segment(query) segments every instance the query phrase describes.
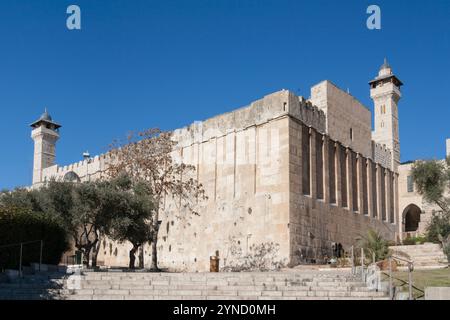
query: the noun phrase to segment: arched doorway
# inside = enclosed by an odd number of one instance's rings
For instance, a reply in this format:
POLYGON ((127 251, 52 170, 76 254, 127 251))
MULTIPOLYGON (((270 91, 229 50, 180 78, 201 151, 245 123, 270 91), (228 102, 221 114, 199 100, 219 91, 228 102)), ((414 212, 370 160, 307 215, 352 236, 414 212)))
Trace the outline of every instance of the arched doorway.
POLYGON ((407 206, 403 212, 404 222, 404 231, 407 232, 413 232, 417 231, 419 227, 421 210, 418 206, 414 204, 411 204, 407 206))

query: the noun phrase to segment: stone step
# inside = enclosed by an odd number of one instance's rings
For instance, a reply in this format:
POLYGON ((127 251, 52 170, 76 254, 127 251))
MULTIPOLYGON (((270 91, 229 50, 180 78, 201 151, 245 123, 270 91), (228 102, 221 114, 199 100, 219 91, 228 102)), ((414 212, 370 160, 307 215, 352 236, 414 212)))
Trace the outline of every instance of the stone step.
POLYGON ((130 300, 168 300, 172 299, 187 300, 247 300, 252 299, 256 300, 277 299, 289 300, 304 299, 308 300, 349 299, 386 299, 385 293, 370 291, 360 279, 346 272, 300 272, 256 273, 189 273, 179 274, 157 273, 123 273, 89 272, 79 277, 73 276, 41 283, 14 283, 0 288, 0 297, 15 297, 19 299, 47 299, 51 298, 75 300, 130 300), (75 287, 79 288, 75 290, 67 289, 75 287))
POLYGON ((127 277, 137 279, 147 277, 156 278, 160 277, 165 279, 172 278, 206 278, 213 279, 234 278, 238 279, 251 277, 261 279, 272 278, 270 279, 289 278, 295 277, 304 278, 328 278, 326 277, 335 278, 352 278, 347 272, 337 272, 339 273, 328 272, 321 274, 317 273, 294 272, 279 274, 269 274, 271 273, 257 274, 248 272, 238 273, 179 273, 175 274, 165 273, 159 273, 141 272, 137 273, 123 272, 118 273, 116 272, 83 272, 84 276, 95 278, 96 277, 109 277, 114 278, 121 277, 119 278, 127 277))
POLYGON ((291 292, 286 295, 282 292, 267 292, 266 294, 258 292, 250 292, 242 294, 231 295, 229 294, 223 295, 219 293, 215 294, 198 295, 186 294, 183 292, 170 292, 166 295, 136 294, 113 294, 104 292, 93 295, 87 294, 73 295, 65 296, 65 299, 70 300, 153 300, 170 300, 174 299, 179 300, 231 300, 266 299, 271 300, 308 299, 338 299, 345 298, 354 300, 357 299, 380 299, 387 298, 385 294, 376 292, 360 293, 336 292, 316 291, 318 292, 291 292))
POLYGON ((128 295, 126 294, 143 295, 170 295, 171 291, 180 292, 187 292, 193 295, 201 295, 214 294, 218 292, 222 294, 237 294, 251 292, 260 292, 261 294, 267 292, 287 292, 286 296, 291 292, 313 292, 317 291, 338 292, 346 293, 355 292, 369 293, 373 292, 366 287, 295 287, 285 288, 281 287, 273 288, 268 288, 262 289, 258 287, 228 287, 206 288, 202 287, 180 288, 146 288, 138 289, 120 288, 116 289, 106 288, 100 288, 85 288, 73 290, 61 290, 60 293, 71 294, 121 294, 128 295))

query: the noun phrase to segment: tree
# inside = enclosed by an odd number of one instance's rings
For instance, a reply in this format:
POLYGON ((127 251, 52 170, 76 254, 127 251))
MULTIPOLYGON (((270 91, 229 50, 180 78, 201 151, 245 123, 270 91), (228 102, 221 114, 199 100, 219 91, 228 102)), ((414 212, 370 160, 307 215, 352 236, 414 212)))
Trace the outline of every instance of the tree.
MULTIPOLYGON (((109 189, 107 193, 110 206, 109 211, 111 215, 111 222, 106 234, 112 239, 121 242, 127 241, 131 242, 133 246, 129 253, 129 269, 135 269, 135 255, 139 248, 152 238, 152 234, 151 229, 153 213, 153 199, 151 193, 146 184, 141 181, 133 183, 128 175, 121 175, 116 178, 106 183, 105 187, 109 189)), ((144 265, 143 257, 140 257, 139 265, 142 269, 144 265)))
POLYGON ((427 228, 427 237, 429 241, 436 242, 441 242, 444 249, 450 259, 450 198, 449 194, 450 188, 450 156, 444 161, 431 160, 429 161, 417 161, 412 168, 412 176, 418 190, 418 193, 424 197, 425 201, 432 203, 439 207, 443 211, 438 213, 434 212, 431 220, 427 228))
POLYGON ((144 181, 153 196, 154 202, 154 213, 151 225, 152 237, 151 241, 152 253, 151 271, 158 271, 157 248, 158 235, 160 222, 160 217, 164 209, 164 205, 163 200, 168 196, 176 199, 178 203, 186 208, 191 213, 198 215, 194 207, 198 200, 206 198, 202 185, 196 179, 192 178, 192 174, 195 170, 194 166, 182 163, 181 161, 174 161, 172 154, 177 143, 173 140, 171 132, 163 132, 158 129, 150 129, 145 131, 128 135, 127 139, 124 144, 116 141, 111 145, 110 156, 110 161, 107 173, 112 177, 116 177, 124 172, 128 174, 133 181, 144 181))
POLYGON ((76 183, 51 180, 39 190, 42 193, 41 202, 42 207, 45 212, 50 212, 59 217, 60 220, 71 237, 75 247, 83 253, 84 260, 89 267, 90 255, 94 248, 94 253, 91 266, 96 267, 96 259, 98 248, 99 240, 104 229, 107 224, 108 217, 105 213, 101 196, 99 192, 97 182, 76 183))
POLYGON ((436 204, 443 212, 448 213, 450 212, 450 198, 447 193, 450 189, 450 156, 444 161, 433 160, 427 161, 418 161, 413 164, 411 173, 420 195, 422 195, 427 202, 436 204))
POLYGON ((41 193, 37 190, 28 190, 24 188, 17 188, 11 191, 6 190, 0 191, 0 204, 5 207, 14 207, 18 208, 27 209, 34 212, 41 212, 41 207, 40 203, 41 199, 41 193))
MULTIPOLYGON (((40 244, 39 240, 43 240, 42 262, 49 264, 58 264, 63 254, 68 248, 67 234, 56 218, 49 214, 31 210, 25 206, 19 206, 12 204, 9 200, 16 202, 15 196, 22 198, 26 191, 21 190, 20 194, 16 191, 9 193, 10 197, 6 202, 4 196, 0 197, 0 244, 5 245, 10 245, 25 242, 34 241, 23 246, 21 253, 22 265, 40 262, 40 244)), ((18 246, 0 248, 0 269, 11 268, 18 268, 20 256, 18 246)))

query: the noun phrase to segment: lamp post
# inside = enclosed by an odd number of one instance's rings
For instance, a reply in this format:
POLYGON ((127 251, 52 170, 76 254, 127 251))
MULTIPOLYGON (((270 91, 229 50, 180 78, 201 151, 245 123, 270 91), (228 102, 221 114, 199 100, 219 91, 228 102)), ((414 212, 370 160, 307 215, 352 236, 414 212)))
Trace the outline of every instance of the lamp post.
POLYGON ((91 162, 91 158, 89 152, 87 151, 83 153, 83 159, 87 161, 86 164, 86 177, 88 182, 90 182, 89 167, 89 163, 91 162))

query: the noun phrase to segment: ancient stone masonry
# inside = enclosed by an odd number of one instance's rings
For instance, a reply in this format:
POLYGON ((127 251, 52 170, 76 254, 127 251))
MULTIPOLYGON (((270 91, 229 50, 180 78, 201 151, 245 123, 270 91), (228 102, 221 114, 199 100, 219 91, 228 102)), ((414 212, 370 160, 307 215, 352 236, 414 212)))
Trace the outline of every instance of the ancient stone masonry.
MULTIPOLYGON (((198 203, 199 216, 192 215, 172 197, 165 198, 159 243, 160 266, 175 270, 204 271, 209 269, 209 257, 219 250, 223 267, 229 265, 233 259, 232 244, 238 244, 245 255, 252 245, 271 242, 279 245, 278 259, 290 265, 308 262, 319 262, 332 255, 331 242, 340 242, 348 249, 358 236, 371 228, 378 230, 388 239, 394 239, 398 221, 398 174, 392 164, 390 149, 371 140, 370 111, 350 95, 329 82, 325 81, 313 87, 310 101, 284 89, 266 96, 245 107, 172 131, 177 144, 173 152, 174 159, 196 166, 196 170, 193 174, 204 186, 209 200, 198 203)), ((40 169, 42 180, 32 180, 35 186, 52 177, 83 181, 99 178, 108 166, 108 155, 100 156, 64 167, 52 164, 40 169)), ((115 243, 105 239, 98 260, 108 265, 127 265, 129 245, 115 243)), ((151 253, 146 246, 146 255, 151 253)))
MULTIPOLYGON (((290 263, 295 264, 305 262, 318 261, 325 256, 331 256, 331 242, 339 242, 347 246, 353 244, 356 237, 370 228, 378 229, 387 239, 393 239, 395 230, 395 218, 396 212, 393 206, 387 204, 389 200, 393 203, 393 196, 387 192, 394 189, 393 179, 372 179, 376 175, 393 177, 395 173, 379 165, 376 169, 371 168, 372 160, 364 157, 339 143, 317 132, 313 129, 304 130, 308 127, 294 119, 290 119, 290 144, 291 148, 290 157, 290 211, 289 218, 290 248, 290 263), (307 153, 303 152, 292 146, 309 144, 311 140, 311 136, 321 135, 321 143, 318 147, 327 151, 314 154, 323 156, 320 162, 328 165, 316 166, 314 171, 321 180, 311 179, 312 170, 304 159, 309 157, 307 153), (381 198, 381 215, 377 214, 375 206, 369 207, 369 199, 381 198), (322 185, 326 184, 328 188, 326 200, 318 195, 323 193, 322 185), (308 191, 316 189, 321 191, 315 194, 308 191), (305 166, 311 170, 309 175, 305 170, 305 166), (372 189, 372 198, 368 193, 372 189), (304 170, 299 170, 302 165, 304 170)), ((308 146, 302 150, 309 150, 308 146)))

